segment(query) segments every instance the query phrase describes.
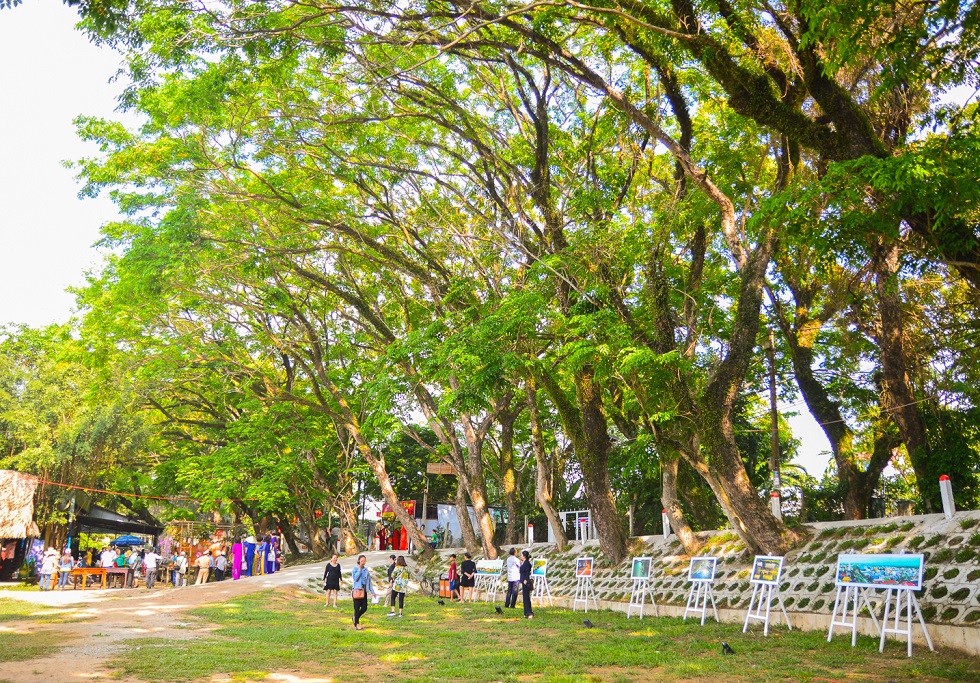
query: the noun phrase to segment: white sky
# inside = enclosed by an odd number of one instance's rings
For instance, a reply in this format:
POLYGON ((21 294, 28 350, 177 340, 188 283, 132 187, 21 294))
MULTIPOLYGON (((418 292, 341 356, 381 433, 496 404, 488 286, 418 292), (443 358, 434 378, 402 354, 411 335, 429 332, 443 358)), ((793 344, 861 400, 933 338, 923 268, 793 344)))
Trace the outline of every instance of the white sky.
POLYGON ((118 215, 108 198, 82 201, 76 197, 79 187, 72 171, 63 167, 61 162, 95 154, 95 149, 77 140, 71 119, 81 114, 112 116, 120 86, 108 83, 120 65, 120 57, 110 50, 97 48, 73 28, 78 19, 77 12, 56 0, 26 0, 22 6, 0 11, 0 132, 0 324, 21 323, 37 326, 68 320, 75 300, 64 289, 83 282, 83 273, 97 264, 100 254, 91 246, 99 239, 98 228, 118 215))
MULTIPOLYGON (((0 325, 19 322, 34 326, 66 321, 73 313, 74 298, 64 289, 84 282, 84 272, 98 265, 101 256, 93 245, 99 238, 99 226, 119 216, 108 197, 81 200, 77 196, 79 186, 72 171, 63 167, 62 162, 96 154, 96 149, 77 140, 72 120, 79 115, 114 117, 115 101, 123 86, 110 82, 122 61, 114 51, 93 45, 74 28, 78 13, 57 0, 27 0, 18 8, 0 11, 0 106, 0 325)), ((803 442, 798 462, 818 479, 826 468, 830 443, 803 405, 781 408, 801 414, 788 420, 795 434, 803 442)))

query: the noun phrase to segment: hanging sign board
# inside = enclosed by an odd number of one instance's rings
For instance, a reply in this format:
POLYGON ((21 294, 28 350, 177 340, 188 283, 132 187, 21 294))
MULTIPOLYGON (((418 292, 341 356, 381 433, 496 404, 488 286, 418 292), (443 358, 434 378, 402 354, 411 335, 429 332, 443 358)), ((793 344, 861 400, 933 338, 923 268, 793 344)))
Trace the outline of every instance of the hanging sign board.
POLYGON ((853 586, 865 588, 905 588, 917 591, 922 589, 923 580, 924 554, 839 554, 835 582, 837 586, 853 586))
POLYGON ((690 559, 689 572, 689 581, 699 581, 712 582, 715 577, 717 557, 694 557, 690 559))
POLYGON ((440 475, 449 475, 456 476, 457 472, 454 467, 454 466, 448 463, 427 463, 426 468, 427 474, 440 475))
POLYGON ((784 557, 778 556, 755 556, 750 580, 752 583, 777 586, 779 582, 784 557))

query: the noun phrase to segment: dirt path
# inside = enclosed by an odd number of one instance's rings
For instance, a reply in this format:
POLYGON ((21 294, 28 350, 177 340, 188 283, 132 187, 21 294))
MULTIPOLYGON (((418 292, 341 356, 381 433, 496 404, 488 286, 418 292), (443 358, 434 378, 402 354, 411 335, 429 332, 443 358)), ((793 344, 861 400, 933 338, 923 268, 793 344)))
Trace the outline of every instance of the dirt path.
MULTIPOLYGON (((41 592, 17 591, 0 591, 0 598, 9 598, 47 606, 64 607, 64 618, 61 622, 21 620, 0 623, 0 632, 28 634, 36 634, 38 643, 55 643, 62 647, 54 656, 4 663, 0 669, 0 680, 21 683, 110 680, 112 674, 106 667, 106 661, 124 648, 140 646, 137 641, 140 637, 182 640, 197 638, 210 630, 209 626, 182 617, 182 612, 208 604, 222 603, 248 593, 292 586, 307 586, 310 578, 321 579, 323 562, 285 569, 273 575, 175 589, 169 588, 128 590, 41 592)), ((369 567, 386 564, 388 552, 367 553, 369 567)), ((354 567, 354 558, 346 558, 340 562, 346 574, 354 567)), ((135 679, 114 679, 134 683, 135 679)))

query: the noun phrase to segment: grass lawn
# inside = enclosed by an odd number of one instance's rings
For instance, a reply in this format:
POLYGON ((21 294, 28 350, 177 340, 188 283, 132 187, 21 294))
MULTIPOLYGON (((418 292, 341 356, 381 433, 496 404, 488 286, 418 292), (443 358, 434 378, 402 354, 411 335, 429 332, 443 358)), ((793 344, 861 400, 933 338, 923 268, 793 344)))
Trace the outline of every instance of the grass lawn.
POLYGON ((584 628, 582 612, 539 608, 532 622, 507 609, 501 618, 486 604, 440 607, 434 599, 409 595, 404 619, 387 619, 381 606, 371 606, 360 633, 351 628, 349 599, 340 611, 324 608, 319 597, 298 591, 257 593, 223 604, 196 610, 190 614, 217 629, 195 640, 170 641, 142 639, 110 664, 118 673, 150 680, 204 680, 221 673, 236 681, 262 680, 269 672, 353 683, 360 681, 405 681, 457 683, 499 681, 554 683, 652 681, 667 683, 678 681, 980 681, 980 670, 975 659, 946 650, 934 654, 917 647, 911 659, 906 658, 904 646, 892 643, 879 655, 875 638, 860 638, 855 649, 843 635, 828 645, 825 632, 791 633, 780 627, 766 639, 758 631, 743 635, 738 626, 654 618, 627 620, 622 613, 589 612, 594 629, 584 628), (721 641, 729 642, 737 654, 728 657, 721 654, 721 641))
POLYGON ((24 661, 52 656, 59 650, 64 641, 59 634, 51 633, 36 633, 28 634, 0 632, 0 662, 24 661))

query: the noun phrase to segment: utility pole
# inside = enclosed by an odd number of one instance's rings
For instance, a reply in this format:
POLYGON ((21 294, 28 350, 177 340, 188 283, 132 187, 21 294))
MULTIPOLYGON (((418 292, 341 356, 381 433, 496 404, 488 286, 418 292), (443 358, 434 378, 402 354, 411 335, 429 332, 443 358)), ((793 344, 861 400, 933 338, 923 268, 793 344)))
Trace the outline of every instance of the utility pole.
POLYGON ((771 422, 771 445, 770 466, 773 478, 773 489, 770 495, 773 514, 778 519, 782 519, 781 510, 781 484, 780 469, 777 402, 776 375, 774 340, 773 331, 769 330, 767 350, 769 369, 769 387, 771 422))

